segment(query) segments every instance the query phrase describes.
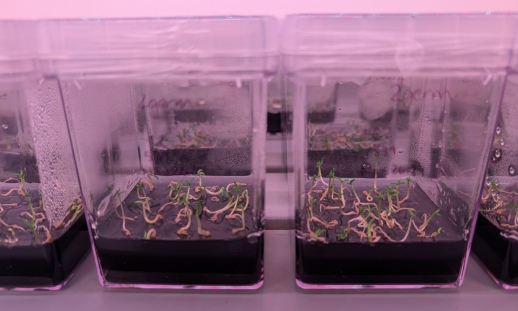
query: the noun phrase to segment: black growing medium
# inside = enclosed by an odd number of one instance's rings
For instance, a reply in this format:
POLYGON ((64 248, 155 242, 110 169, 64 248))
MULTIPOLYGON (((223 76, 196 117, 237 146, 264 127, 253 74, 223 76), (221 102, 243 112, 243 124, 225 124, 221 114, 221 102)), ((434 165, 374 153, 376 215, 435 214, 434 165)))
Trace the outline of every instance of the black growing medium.
POLYGON ((251 243, 247 237, 242 237, 230 240, 179 240, 175 241, 157 240, 127 240, 102 238, 96 239, 95 243, 102 269, 106 271, 105 278, 108 282, 128 284, 135 284, 220 285, 249 285, 258 283, 262 280, 263 237, 261 236, 251 243))
POLYGON ((203 123, 207 122, 214 121, 215 112, 218 111, 215 109, 184 109, 180 110, 174 110, 174 118, 175 122, 203 123))
POLYGON ((467 240, 462 229, 466 225, 459 219, 452 219, 449 215, 453 205, 467 211, 466 203, 442 183, 436 184, 442 198, 437 205, 411 176, 401 179, 378 178, 378 163, 375 163, 374 179, 365 179, 339 178, 334 168, 330 170, 327 179, 322 173, 325 161, 321 160, 316 165, 317 173, 306 182, 304 193, 304 206, 297 216, 297 235, 296 244, 297 266, 296 271, 298 280, 306 284, 349 285, 440 285, 455 284, 458 280, 467 248, 467 240))
MULTIPOLYGON (((402 284, 410 285, 415 284, 432 285, 451 284, 456 282, 460 274, 462 264, 467 248, 467 242, 463 237, 456 225, 446 217, 436 217, 428 226, 430 232, 441 232, 435 238, 433 234, 424 238, 416 237, 412 227, 412 233, 405 242, 384 242, 368 243, 350 235, 344 241, 335 230, 326 230, 325 237, 328 243, 321 243, 301 238, 296 239, 297 278, 306 284, 379 285, 402 284)), ((422 208, 424 213, 433 211, 433 204, 418 186, 412 192, 415 202, 412 206, 422 208)), ((324 219, 329 224, 334 221, 339 225, 346 226, 348 218, 339 214, 323 213, 324 219)), ((404 231, 392 230, 384 229, 392 239, 399 241, 406 235, 404 231)), ((406 230, 409 216, 404 214, 397 218, 406 230)), ((350 203, 354 200, 348 196, 346 201, 350 203)), ((298 220, 297 223, 305 224, 306 220, 298 220)))
POLYGON ((3 175, 11 176, 18 173, 22 170, 24 171, 26 181, 31 183, 35 182, 39 182, 39 176, 36 158, 35 156, 27 153, 9 152, 2 152, 0 156, 0 163, 3 163, 2 170, 5 174, 3 175))
POLYGON ((49 243, 34 245, 12 246, 0 246, 0 287, 9 288, 18 288, 22 287, 31 288, 48 288, 58 286, 67 280, 86 254, 90 248, 89 238, 84 216, 80 216, 71 227, 58 238, 49 243))
POLYGON ((461 265, 467 248, 467 241, 445 241, 430 243, 409 242, 401 243, 378 243, 374 244, 362 243, 330 243, 326 244, 310 242, 305 240, 297 239, 296 244, 297 266, 297 279, 308 284, 360 284, 364 285, 375 284, 383 285, 394 284, 408 285, 415 284, 448 284, 456 282, 460 274, 461 265))
POLYGON ((477 259, 492 275, 496 279, 501 283, 513 286, 518 286, 518 240, 513 239, 503 236, 501 230, 490 222, 482 213, 477 218, 477 223, 473 239, 471 250, 477 259))
MULTIPOLYGON (((380 154, 385 156, 392 152, 387 150, 381 153, 375 149, 361 149, 357 151, 349 149, 344 149, 340 150, 308 150, 308 163, 307 170, 310 177, 318 173, 317 168, 311 163, 315 163, 323 159, 322 171, 329 171, 335 168, 336 176, 347 176, 351 178, 374 178, 375 174, 375 163, 371 159, 380 154)), ((383 165, 379 165, 382 167, 377 172, 378 178, 384 178, 387 172, 383 165)))
POLYGON ((94 240, 100 264, 105 273, 104 277, 107 282, 122 284, 142 284, 191 286, 198 285, 249 286, 259 283, 263 276, 263 238, 254 215, 254 189, 245 183, 224 177, 203 177, 203 172, 199 169, 197 177, 185 180, 173 180, 168 177, 151 175, 137 184, 124 200, 119 192, 110 191, 110 205, 115 209, 98 227, 98 237, 94 240))
POLYGON ((201 168, 207 175, 224 176, 245 176, 251 174, 251 146, 246 147, 230 148, 194 148, 164 149, 154 148, 152 152, 153 156, 154 168, 156 174, 169 176, 190 174, 201 168))

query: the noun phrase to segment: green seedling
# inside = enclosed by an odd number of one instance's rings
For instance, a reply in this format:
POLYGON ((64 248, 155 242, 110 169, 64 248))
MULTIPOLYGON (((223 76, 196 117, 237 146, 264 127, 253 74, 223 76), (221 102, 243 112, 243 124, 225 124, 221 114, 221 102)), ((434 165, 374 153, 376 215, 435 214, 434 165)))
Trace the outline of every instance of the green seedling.
POLYGON ((327 230, 322 228, 318 229, 317 229, 314 234, 316 238, 317 237, 325 236, 325 234, 327 230))
POLYGON ((346 240, 347 237, 349 233, 342 225, 340 228, 341 229, 340 233, 339 233, 336 235, 338 239, 343 241, 346 240))

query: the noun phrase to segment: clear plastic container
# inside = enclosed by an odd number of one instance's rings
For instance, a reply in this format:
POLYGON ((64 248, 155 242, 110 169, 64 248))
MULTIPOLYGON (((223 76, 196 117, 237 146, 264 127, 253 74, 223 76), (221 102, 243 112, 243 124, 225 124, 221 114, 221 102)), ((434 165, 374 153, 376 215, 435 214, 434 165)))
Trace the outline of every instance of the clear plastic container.
POLYGON ((514 20, 507 16, 477 15, 295 15, 287 18, 284 25, 282 50, 288 88, 293 97, 293 154, 296 227, 297 284, 306 289, 336 288, 392 288, 457 287, 462 283, 482 184, 488 157, 488 152, 500 102, 512 45, 514 20))
POLYGON ((481 205, 472 245, 472 252, 477 260, 481 263, 497 284, 506 289, 518 289, 518 216, 517 212, 518 192, 518 130, 518 115, 518 41, 515 40, 513 63, 507 78, 497 125, 489 154, 489 161, 485 183, 480 197, 481 205))
POLYGON ((65 284, 90 247, 83 209, 82 200, 60 93, 57 83, 44 80, 37 68, 37 35, 35 23, 22 21, 0 21, 0 289, 13 289, 24 290, 45 289, 58 290, 65 284))
POLYGON ((49 77, 54 76, 61 85, 87 210, 88 219, 101 284, 108 287, 175 288, 259 288, 263 281, 263 209, 264 195, 267 82, 275 73, 277 66, 277 33, 274 19, 258 17, 215 17, 204 18, 47 21, 42 26, 42 32, 50 38, 43 48, 42 66, 49 77))

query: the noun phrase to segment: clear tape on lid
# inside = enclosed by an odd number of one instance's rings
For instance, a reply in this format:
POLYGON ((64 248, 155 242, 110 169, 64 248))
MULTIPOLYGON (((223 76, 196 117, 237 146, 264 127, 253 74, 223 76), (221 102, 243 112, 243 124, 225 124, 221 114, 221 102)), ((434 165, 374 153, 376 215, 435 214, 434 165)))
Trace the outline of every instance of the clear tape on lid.
POLYGON ((287 59, 286 66, 288 70, 320 69, 324 58, 327 68, 347 67, 360 68, 398 68, 402 70, 412 70, 446 68, 499 67, 506 67, 509 63, 509 58, 518 19, 515 15, 500 15, 293 15, 288 17, 284 23, 282 52, 287 59))
POLYGON ((75 74, 79 73, 106 74, 112 73, 137 74, 152 74, 158 71, 168 72, 197 71, 235 70, 275 70, 276 60, 268 59, 278 54, 276 22, 272 17, 211 17, 209 18, 120 19, 70 20, 54 20, 42 22, 40 26, 42 35, 46 38, 41 45, 41 59, 52 64, 46 69, 62 73, 75 74))

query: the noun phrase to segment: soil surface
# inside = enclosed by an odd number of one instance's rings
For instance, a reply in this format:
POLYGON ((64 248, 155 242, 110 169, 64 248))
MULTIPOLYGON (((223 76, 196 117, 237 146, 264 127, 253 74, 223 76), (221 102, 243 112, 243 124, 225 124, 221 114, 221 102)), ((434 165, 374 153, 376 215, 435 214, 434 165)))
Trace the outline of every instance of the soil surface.
POLYGON ((35 183, 39 183, 39 175, 36 158, 34 155, 18 153, 19 152, 4 152, 0 154, 0 162, 2 165, 1 169, 3 170, 2 176, 13 176, 19 173, 23 169, 25 176, 27 182, 35 183))
MULTIPOLYGON (((0 245, 19 245, 44 244, 59 237, 68 229, 63 227, 56 228, 51 226, 46 218, 46 213, 42 206, 41 197, 39 190, 39 184, 30 183, 26 183, 26 188, 29 192, 31 201, 38 220, 38 228, 36 231, 38 242, 37 243, 35 234, 31 230, 29 226, 31 212, 28 204, 29 200, 27 197, 18 193, 19 183, 5 183, 0 188, 0 194, 6 194, 11 191, 10 195, 0 196, 1 211, 0 216, 5 224, 0 224, 0 245), (14 237, 9 228, 15 233, 14 237), (6 223, 9 227, 5 226, 6 223)), ((68 214, 64 222, 66 223, 71 219, 72 214, 68 214)))
POLYGON ((481 214, 485 217, 496 227, 507 234, 514 235, 518 240, 518 182, 511 177, 501 178, 502 177, 494 179, 496 187, 493 191, 491 188, 492 186, 490 180, 486 181, 486 186, 481 197, 481 214))
MULTIPOLYGON (((187 224, 188 218, 183 216, 177 224, 176 219, 183 205, 175 204, 169 205, 160 212, 163 218, 154 224, 147 224, 142 214, 142 205, 134 202, 139 200, 137 194, 137 189, 133 189, 123 201, 124 215, 134 220, 127 220, 125 224, 131 235, 127 237, 123 232, 120 205, 117 205, 117 214, 113 208, 111 213, 99 226, 98 233, 100 237, 120 239, 144 239, 144 232, 154 228, 156 232, 155 240, 206 239, 223 240, 234 239, 247 236, 251 232, 258 230, 258 223, 253 204, 254 200, 254 193, 252 185, 241 185, 239 194, 248 190, 249 202, 245 212, 245 230, 233 234, 232 230, 243 226, 240 217, 230 218, 224 217, 231 213, 231 208, 216 217, 215 221, 210 220, 214 215, 209 214, 203 207, 211 211, 215 211, 224 208, 230 200, 220 194, 215 196, 202 192, 200 200, 190 200, 189 205, 192 214, 191 224, 188 230, 189 236, 179 236, 176 232, 187 224), (197 223, 195 213, 199 201, 202 207, 200 216, 202 229, 207 230, 211 233, 211 237, 201 236, 197 233, 197 223)), ((150 204, 151 210, 147 218, 154 219, 163 205, 171 202, 168 195, 170 190, 168 186, 170 181, 180 182, 180 177, 168 177, 160 176, 158 180, 152 178, 155 189, 151 192, 145 192, 152 200, 150 204)), ((217 191, 223 186, 229 188, 229 194, 235 198, 237 194, 233 182, 234 181, 241 183, 245 179, 224 177, 212 177, 202 176, 203 184, 217 191)), ((201 194, 195 193, 195 188, 199 181, 198 177, 185 176, 182 181, 183 185, 187 186, 187 181, 193 180, 189 190, 191 194, 197 197, 201 194)), ((239 200, 240 205, 247 204, 244 197, 239 200)), ((118 199, 114 197, 111 204, 118 203, 118 199)))
MULTIPOLYGON (((410 230, 405 242, 420 242, 455 241, 463 240, 462 230, 447 217, 448 213, 435 205, 419 186, 418 184, 412 183, 409 198, 400 207, 405 208, 411 208, 415 209, 413 220, 418 228, 424 223, 425 214, 427 218, 439 208, 440 215, 435 216, 429 222, 424 231, 426 237, 420 237, 418 232, 414 225, 410 225, 410 230), (442 228, 439 234, 431 238, 432 233, 437 232, 439 228, 442 228)), ((339 209, 326 210, 324 206, 340 206, 339 201, 325 198, 321 201, 318 201, 326 187, 319 181, 313 189, 320 192, 312 192, 312 197, 319 202, 313 208, 313 215, 327 223, 337 222, 332 228, 327 228, 316 220, 311 223, 312 230, 325 229, 325 237, 328 242, 344 243, 357 242, 367 243, 366 238, 361 238, 359 234, 350 231, 346 238, 338 238, 342 234, 352 219, 357 218, 359 214, 355 213, 347 216, 341 215, 339 209)), ((393 242, 381 234, 378 243, 390 243, 403 240, 409 226, 411 215, 408 210, 402 210, 396 213, 392 213, 391 217, 399 223, 402 228, 396 226, 389 228, 386 223, 381 228, 393 242)), ((356 192, 364 204, 368 202, 364 192, 370 190, 374 184, 372 179, 361 180, 357 179, 353 184, 356 192)), ((354 211, 353 204, 355 198, 350 186, 346 183, 344 190, 346 205, 342 212, 347 213, 354 211)), ((306 235, 310 233, 307 227, 308 212, 307 207, 302 209, 299 222, 302 232, 306 235)), ((395 187, 396 180, 390 181, 381 179, 377 181, 377 189, 384 190, 389 186, 395 187)), ((406 196, 407 191, 406 182, 399 186, 400 200, 406 196)), ((357 226, 359 221, 351 221, 351 227, 359 231, 365 231, 357 226)), ((385 210, 388 206, 387 195, 386 192, 381 211, 385 210)), ((312 184, 310 180, 305 188, 309 190, 312 184)), ((336 192, 340 184, 336 183, 336 192)), ((376 203, 378 199, 374 198, 372 202, 376 203)), ((307 195, 305 205, 308 206, 307 195)), ((373 221, 373 225, 377 225, 377 221, 373 221)), ((376 215, 374 207, 372 214, 376 215)))
POLYGON ((178 149, 166 149, 156 148, 152 150, 155 173, 159 175, 178 175, 195 174, 198 169, 202 169, 207 175, 228 176, 245 176, 251 174, 251 146, 246 147, 232 148, 200 148, 178 149))
MULTIPOLYGON (((202 177, 202 181, 212 192, 218 192, 221 186, 229 189, 229 196, 236 197, 248 190, 249 202, 245 212, 245 230, 236 232, 243 224, 240 218, 227 218, 231 213, 231 208, 215 217, 207 211, 217 211, 233 200, 221 194, 215 195, 196 191, 196 185, 199 185, 199 177, 185 176, 182 182, 179 177, 167 177, 161 176, 153 180, 153 184, 156 188, 151 192, 147 191, 146 195, 152 198, 150 218, 154 218, 162 206, 170 201, 168 184, 172 181, 186 186, 192 194, 200 199, 190 201, 189 206, 192 213, 192 220, 187 236, 178 234, 179 229, 187 225, 188 219, 184 216, 176 223, 177 216, 186 205, 176 204, 163 209, 160 213, 163 218, 155 224, 147 224, 143 217, 141 205, 137 204, 137 192, 135 188, 123 201, 124 213, 125 217, 130 217, 133 221, 126 221, 126 227, 132 234, 127 237, 122 230, 122 220, 114 211, 99 225, 98 236, 94 241, 101 266, 105 272, 105 279, 110 282, 126 284, 224 285, 246 286, 259 283, 263 276, 263 246, 262 225, 260 211, 253 209, 254 193, 252 184, 245 184, 248 178, 220 177, 202 177), (201 228, 210 232, 211 236, 200 235, 197 230, 196 210, 201 211, 201 228), (150 239, 143 236, 151 229, 156 229, 156 236, 150 239), (242 184, 236 192, 234 181, 242 184), (208 209, 198 208, 197 202, 208 209), (192 179, 191 186, 186 185, 192 179)), ((242 206, 246 205, 245 195, 237 203, 242 206)), ((122 211, 118 208, 119 216, 122 211)))

